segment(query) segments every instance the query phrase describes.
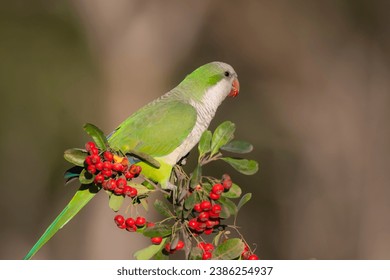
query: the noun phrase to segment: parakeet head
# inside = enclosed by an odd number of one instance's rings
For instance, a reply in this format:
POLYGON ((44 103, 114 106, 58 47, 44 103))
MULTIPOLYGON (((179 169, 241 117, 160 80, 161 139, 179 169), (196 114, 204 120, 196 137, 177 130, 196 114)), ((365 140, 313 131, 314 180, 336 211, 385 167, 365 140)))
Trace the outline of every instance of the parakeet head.
POLYGON ((239 92, 239 82, 237 78, 237 74, 233 68, 233 67, 228 64, 221 62, 211 62, 200 67, 195 70, 186 77, 179 86, 181 86, 191 90, 191 98, 199 102, 211 101, 215 102, 217 106, 228 96, 233 97, 237 96, 239 92))

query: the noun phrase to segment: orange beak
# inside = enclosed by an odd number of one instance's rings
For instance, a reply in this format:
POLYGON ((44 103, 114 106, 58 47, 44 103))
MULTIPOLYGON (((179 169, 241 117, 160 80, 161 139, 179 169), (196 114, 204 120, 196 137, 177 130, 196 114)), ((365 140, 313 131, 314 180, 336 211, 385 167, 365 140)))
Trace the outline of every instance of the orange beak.
POLYGON ((238 79, 235 79, 232 84, 232 88, 228 96, 232 97, 236 97, 239 93, 240 86, 239 83, 238 79))

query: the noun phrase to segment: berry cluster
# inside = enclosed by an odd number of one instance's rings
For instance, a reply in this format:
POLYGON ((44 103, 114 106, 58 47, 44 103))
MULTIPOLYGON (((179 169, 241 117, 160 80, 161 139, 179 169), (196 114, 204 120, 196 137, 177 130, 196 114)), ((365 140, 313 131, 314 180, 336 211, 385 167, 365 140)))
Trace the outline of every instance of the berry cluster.
MULTIPOLYGON (((211 234, 216 227, 220 224, 220 214, 222 209, 221 205, 216 203, 216 202, 220 197, 223 192, 227 192, 232 186, 232 182, 231 178, 228 174, 224 174, 222 177, 221 183, 217 183, 212 186, 211 190, 208 194, 209 200, 204 200, 199 203, 195 204, 193 208, 193 213, 196 217, 188 221, 188 226, 194 234, 199 234, 204 233, 207 235, 211 234)), ((200 187, 198 190, 202 188, 200 187)))
POLYGON ((177 251, 178 250, 180 250, 185 247, 183 246, 185 245, 183 241, 181 240, 179 240, 174 248, 173 249, 171 243, 167 243, 164 248, 165 252, 171 254, 177 251))
POLYGON ((121 215, 116 215, 114 218, 114 220, 119 229, 125 229, 130 232, 134 232, 139 228, 143 228, 146 224, 146 220, 144 217, 140 216, 136 217, 136 219, 130 217, 126 219, 121 215))
POLYGON ((194 233, 199 234, 204 233, 207 235, 212 234, 214 227, 217 227, 220 223, 220 218, 219 216, 222 208, 221 205, 215 203, 213 206, 209 200, 204 200, 199 203, 195 204, 193 210, 194 214, 198 213, 197 217, 193 218, 188 221, 188 226, 194 233))
POLYGON ((214 200, 218 200, 223 192, 227 192, 231 188, 233 183, 232 182, 231 178, 228 174, 224 174, 222 177, 221 183, 215 184, 213 186, 210 193, 209 194, 210 199, 214 200))
MULTIPOLYGON (((155 224, 152 222, 147 222, 145 217, 139 216, 134 219, 134 218, 130 217, 125 219, 124 216, 120 215, 116 215, 114 218, 114 222, 116 223, 117 227, 121 229, 125 229, 130 232, 136 232, 138 228, 139 229, 146 227, 153 227, 155 224)), ((159 237, 153 237, 151 238, 151 242, 156 245, 159 245, 162 241, 163 237, 157 236, 159 237)))
POLYGON ((203 252, 202 257, 203 260, 211 259, 212 257, 212 251, 214 250, 214 246, 210 243, 200 242, 198 245, 199 248, 202 249, 203 252))
POLYGON ((88 142, 85 147, 89 155, 85 159, 84 164, 88 173, 95 176, 94 179, 95 184, 103 187, 103 189, 111 191, 117 195, 126 195, 133 198, 137 195, 137 189, 127 185, 127 181, 138 176, 141 171, 141 167, 133 164, 131 165, 126 157, 121 157, 108 151, 100 152, 94 142, 88 142))
POLYGON ((249 249, 248 245, 245 245, 244 251, 242 252, 241 257, 242 259, 247 260, 257 260, 259 259, 257 255, 251 253, 250 249, 249 249))

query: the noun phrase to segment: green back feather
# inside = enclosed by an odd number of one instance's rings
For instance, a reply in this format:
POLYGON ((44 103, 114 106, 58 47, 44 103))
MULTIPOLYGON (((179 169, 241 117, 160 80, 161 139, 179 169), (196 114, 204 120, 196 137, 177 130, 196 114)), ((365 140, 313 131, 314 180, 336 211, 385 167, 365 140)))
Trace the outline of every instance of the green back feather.
POLYGON ((114 149, 119 150, 125 153, 129 152, 133 150, 142 152, 154 157, 162 157, 168 155, 184 141, 194 127, 196 121, 197 115, 196 111, 194 107, 179 100, 171 100, 176 97, 172 96, 169 98, 162 98, 142 108, 122 123, 108 139, 110 147, 114 149))

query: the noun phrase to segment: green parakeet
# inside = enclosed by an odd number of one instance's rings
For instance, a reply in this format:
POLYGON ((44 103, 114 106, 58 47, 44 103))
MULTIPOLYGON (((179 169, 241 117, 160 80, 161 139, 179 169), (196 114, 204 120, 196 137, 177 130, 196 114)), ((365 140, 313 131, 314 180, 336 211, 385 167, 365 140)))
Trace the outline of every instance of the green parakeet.
MULTIPOLYGON (((181 83, 170 91, 140 109, 129 117, 114 130, 107 138, 110 147, 114 150, 120 151, 124 154, 134 151, 149 155, 160 163, 159 169, 143 162, 138 163, 142 168, 142 174, 149 179, 158 183, 164 188, 169 188, 169 180, 173 166, 191 150, 199 141, 202 134, 208 127, 215 114, 218 107, 227 96, 235 97, 239 91, 239 84, 236 73, 230 65, 220 62, 211 62, 200 67, 185 77, 181 83)), ((25 257, 25 259, 29 259, 60 229, 78 213, 94 196, 98 190, 91 190, 82 185, 68 204, 52 223, 25 257)))

